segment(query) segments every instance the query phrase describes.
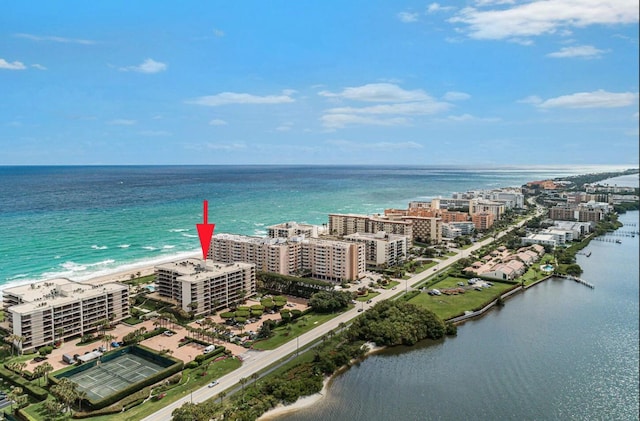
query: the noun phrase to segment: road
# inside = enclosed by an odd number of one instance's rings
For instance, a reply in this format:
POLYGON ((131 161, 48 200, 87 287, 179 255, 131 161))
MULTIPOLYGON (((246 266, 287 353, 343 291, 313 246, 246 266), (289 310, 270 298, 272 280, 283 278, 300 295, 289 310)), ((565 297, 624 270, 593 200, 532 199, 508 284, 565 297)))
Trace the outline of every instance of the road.
MULTIPOLYGON (((173 410, 188 402, 199 403, 214 397, 221 391, 229 389, 238 384, 241 378, 249 378, 253 374, 306 346, 332 330, 338 328, 341 323, 347 323, 360 314, 357 310, 362 307, 358 305, 353 308, 322 324, 316 328, 282 345, 275 350, 267 351, 253 352, 249 358, 245 360, 240 368, 218 379, 219 384, 211 388, 206 386, 194 391, 189 395, 170 404, 144 419, 144 421, 170 421, 173 410)), ((490 237, 460 252, 441 261, 428 272, 427 271, 417 274, 405 281, 405 285, 400 284, 407 289, 463 258, 468 257, 470 253, 494 241, 494 238, 490 237)), ((377 302, 390 298, 401 291, 397 290, 384 290, 377 296, 373 298, 371 304, 364 304, 365 310, 377 302)), ((509 229, 499 233, 496 238, 500 238, 509 231, 524 224, 529 217, 509 229)))

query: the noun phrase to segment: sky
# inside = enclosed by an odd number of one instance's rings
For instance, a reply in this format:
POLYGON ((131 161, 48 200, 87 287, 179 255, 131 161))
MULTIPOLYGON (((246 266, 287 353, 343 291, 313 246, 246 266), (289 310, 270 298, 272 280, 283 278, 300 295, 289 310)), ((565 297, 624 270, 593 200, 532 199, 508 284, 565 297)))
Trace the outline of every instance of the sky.
POLYGON ((359 0, 291 1, 75 1, 0 1, 0 165, 240 164, 577 165, 589 164, 638 166, 639 0, 476 0, 443 2, 359 0))

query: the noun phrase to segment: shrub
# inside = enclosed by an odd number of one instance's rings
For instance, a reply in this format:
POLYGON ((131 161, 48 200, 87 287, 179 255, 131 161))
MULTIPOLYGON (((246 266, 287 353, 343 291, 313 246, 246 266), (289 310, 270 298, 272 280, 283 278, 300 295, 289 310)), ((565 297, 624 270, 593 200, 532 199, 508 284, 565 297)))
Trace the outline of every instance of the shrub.
POLYGON ((230 319, 234 317, 235 317, 235 312, 224 312, 220 314, 220 317, 224 319, 230 319))

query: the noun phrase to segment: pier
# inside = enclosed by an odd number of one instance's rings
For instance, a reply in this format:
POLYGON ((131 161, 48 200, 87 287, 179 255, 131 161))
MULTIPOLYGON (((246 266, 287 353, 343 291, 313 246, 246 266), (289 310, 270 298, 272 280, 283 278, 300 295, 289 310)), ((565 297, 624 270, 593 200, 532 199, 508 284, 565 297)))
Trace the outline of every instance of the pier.
POLYGON ((595 287, 594 285, 581 278, 569 275, 554 275, 554 276, 566 279, 572 280, 576 282, 586 286, 589 288, 594 289, 595 287))

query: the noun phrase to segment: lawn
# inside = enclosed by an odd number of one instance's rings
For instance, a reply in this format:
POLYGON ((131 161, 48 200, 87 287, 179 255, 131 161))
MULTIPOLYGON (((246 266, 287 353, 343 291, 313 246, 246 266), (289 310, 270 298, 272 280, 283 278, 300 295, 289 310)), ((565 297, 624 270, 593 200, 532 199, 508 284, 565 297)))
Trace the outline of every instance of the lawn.
POLYGON ((395 286, 399 285, 401 283, 398 281, 391 281, 386 285, 382 286, 383 289, 388 290, 395 286))
POLYGON ((370 299, 371 299, 380 294, 379 292, 375 292, 369 291, 369 293, 367 295, 363 296, 358 296, 356 299, 356 301, 365 302, 370 299))
MULTIPOLYGON (((506 291, 514 287, 515 285, 496 282, 493 282, 494 286, 490 288, 483 288, 480 292, 473 289, 468 290, 464 294, 432 296, 426 293, 422 293, 411 299, 409 302, 426 308, 432 311, 442 319, 446 320, 464 314, 465 311, 471 311, 479 309, 493 300, 506 291)), ((457 282, 463 282, 467 284, 466 279, 449 277, 429 287, 432 288, 441 289, 457 287, 457 282)))
POLYGON ((341 313, 322 314, 310 313, 286 325, 278 327, 272 331, 273 335, 271 338, 253 343, 253 349, 266 350, 272 350, 289 341, 305 333, 335 317, 341 313))

